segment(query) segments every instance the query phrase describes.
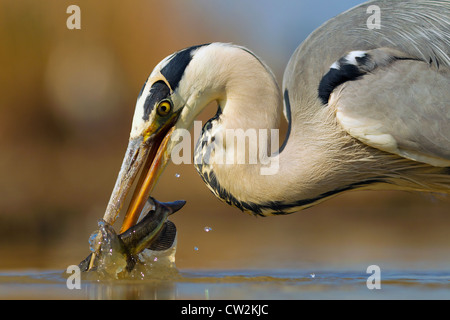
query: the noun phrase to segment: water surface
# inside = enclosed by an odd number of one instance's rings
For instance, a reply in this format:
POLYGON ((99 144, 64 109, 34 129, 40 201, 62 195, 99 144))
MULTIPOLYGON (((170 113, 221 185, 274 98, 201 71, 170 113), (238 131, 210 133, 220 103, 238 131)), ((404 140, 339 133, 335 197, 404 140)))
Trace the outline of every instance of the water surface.
POLYGON ((163 279, 123 280, 95 280, 81 279, 81 289, 69 290, 66 284, 65 270, 23 271, 0 272, 0 299, 161 299, 231 299, 235 300, 246 299, 258 300, 275 299, 289 300, 294 299, 450 299, 450 273, 446 271, 383 271, 381 277, 381 289, 368 290, 366 283, 369 274, 349 271, 321 271, 272 269, 274 270, 179 270, 178 274, 163 279))

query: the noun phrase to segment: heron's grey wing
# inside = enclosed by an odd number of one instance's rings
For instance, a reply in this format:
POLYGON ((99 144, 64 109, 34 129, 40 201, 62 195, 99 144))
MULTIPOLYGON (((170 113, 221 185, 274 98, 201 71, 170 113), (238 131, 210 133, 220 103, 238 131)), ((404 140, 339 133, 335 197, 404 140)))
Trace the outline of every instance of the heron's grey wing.
POLYGON ((450 68, 450 0, 431 1, 427 0, 396 1, 388 0, 373 0, 359 5, 329 20, 313 32, 294 52, 286 68, 283 79, 283 91, 289 98, 291 111, 284 114, 291 114, 293 120, 292 127, 302 126, 301 122, 294 120, 303 118, 305 114, 312 114, 324 104, 317 99, 317 88, 323 76, 334 62, 352 50, 365 51, 381 48, 389 48, 397 50, 406 56, 423 61, 436 68, 450 68), (377 8, 381 19, 379 28, 371 28, 368 24, 372 15, 371 8, 377 8))
MULTIPOLYGON (((368 145, 406 158, 436 166, 450 166, 450 70, 445 67, 437 68, 425 62, 398 53, 394 53, 389 49, 378 49, 371 51, 353 54, 353 62, 357 73, 355 78, 336 87, 329 95, 328 107, 335 108, 337 120, 348 133, 357 139, 368 145)), ((334 68, 343 70, 342 64, 347 61, 340 59, 341 65, 335 63, 334 68)))

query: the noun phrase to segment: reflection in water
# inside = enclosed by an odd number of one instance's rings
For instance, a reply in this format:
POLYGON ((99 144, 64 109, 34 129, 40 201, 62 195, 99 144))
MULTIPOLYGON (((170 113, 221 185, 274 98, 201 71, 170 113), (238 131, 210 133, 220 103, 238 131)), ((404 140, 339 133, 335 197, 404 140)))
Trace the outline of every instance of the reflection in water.
POLYGON ((450 299, 450 272, 430 271, 407 272, 401 271, 383 271, 380 290, 369 290, 366 285, 367 273, 342 271, 334 272, 303 270, 271 270, 181 271, 175 275, 163 279, 115 280, 82 279, 80 290, 69 290, 66 285, 66 276, 60 271, 0 273, 0 299, 114 299, 139 300, 206 299, 217 300, 232 299, 236 300, 247 299, 259 300, 272 299, 288 300, 293 299, 450 299))
POLYGON ((130 282, 116 281, 109 281, 107 282, 91 283, 86 286, 86 299, 93 299, 107 300, 111 299, 132 300, 172 300, 177 299, 176 292, 176 286, 175 282, 169 281, 146 281, 142 283, 135 281, 130 282))

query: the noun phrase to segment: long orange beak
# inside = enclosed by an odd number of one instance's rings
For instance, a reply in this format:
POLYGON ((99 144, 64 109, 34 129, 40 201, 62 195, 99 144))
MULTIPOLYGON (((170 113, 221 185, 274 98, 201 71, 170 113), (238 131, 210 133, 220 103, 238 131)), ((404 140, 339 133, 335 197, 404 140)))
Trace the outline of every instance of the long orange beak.
MULTIPOLYGON (((144 167, 141 177, 135 190, 127 211, 121 228, 120 233, 124 232, 131 227, 135 225, 144 206, 162 172, 166 165, 169 157, 164 155, 167 148, 167 144, 175 127, 172 127, 164 137, 156 151, 156 153, 152 159, 153 152, 150 152, 144 167), (146 170, 148 174, 144 174, 146 170)), ((152 148, 152 151, 157 148, 152 148)))
POLYGON ((120 170, 103 219, 110 224, 114 223, 132 186, 140 171, 141 172, 129 206, 124 218, 120 233, 124 232, 136 223, 143 208, 160 175, 164 169, 170 157, 167 152, 167 145, 174 130, 173 123, 168 125, 157 133, 152 135, 147 140, 142 137, 130 139, 128 147, 120 170))

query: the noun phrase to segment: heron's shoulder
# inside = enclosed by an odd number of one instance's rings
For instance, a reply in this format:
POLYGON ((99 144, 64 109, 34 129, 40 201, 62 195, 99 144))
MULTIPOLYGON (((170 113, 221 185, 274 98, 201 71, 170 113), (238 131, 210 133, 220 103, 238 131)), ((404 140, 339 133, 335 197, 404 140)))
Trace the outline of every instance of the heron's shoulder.
POLYGON ((437 68, 450 68, 450 19, 450 1, 432 1, 419 0, 415 1, 371 1, 357 6, 329 20, 312 32, 308 38, 300 44, 291 57, 284 74, 283 86, 291 92, 296 91, 302 92, 298 96, 308 96, 308 92, 316 90, 323 75, 327 73, 331 64, 352 51, 366 51, 381 48, 390 48, 426 62, 437 68), (379 25, 375 28, 369 27, 369 19, 374 12, 368 10, 372 5, 379 9, 380 18, 379 25))
POLYGON ((384 66, 376 67, 353 81, 347 81, 335 88, 330 95, 326 107, 335 112, 338 121, 346 132, 355 138, 372 147, 398 155, 402 157, 436 166, 450 166, 450 115, 448 102, 450 98, 449 86, 450 74, 447 70, 433 68, 430 64, 420 60, 403 58, 405 59, 394 59, 384 66))

